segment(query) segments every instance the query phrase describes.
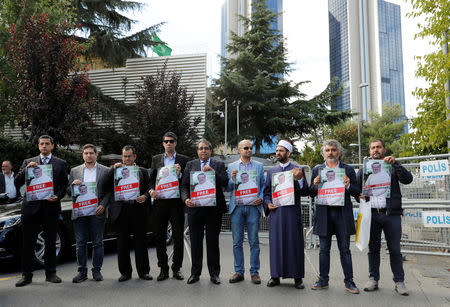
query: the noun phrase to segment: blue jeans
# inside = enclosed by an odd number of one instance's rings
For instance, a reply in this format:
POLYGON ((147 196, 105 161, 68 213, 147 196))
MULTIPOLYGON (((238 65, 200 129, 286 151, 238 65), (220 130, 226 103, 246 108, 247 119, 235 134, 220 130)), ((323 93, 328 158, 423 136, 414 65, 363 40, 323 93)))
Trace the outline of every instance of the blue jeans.
POLYGON ((340 254, 340 259, 344 274, 344 282, 347 283, 353 280, 353 274, 352 261, 350 249, 350 237, 344 230, 344 220, 342 216, 341 208, 328 208, 328 235, 319 237, 320 239, 319 263, 320 279, 326 282, 329 282, 330 259, 330 252, 332 240, 332 235, 335 233, 340 254))
POLYGON ((400 243, 402 230, 401 227, 401 216, 397 215, 389 216, 383 213, 372 212, 368 259, 369 261, 369 275, 378 281, 380 277, 379 269, 380 265, 381 232, 384 230, 385 237, 389 251, 391 269, 393 273, 393 278, 394 282, 404 282, 404 277, 403 262, 402 255, 400 251, 400 243))
POLYGON ((233 243, 234 264, 235 272, 244 276, 245 269, 244 268, 244 256, 243 249, 244 231, 245 225, 247 226, 248 238, 250 249, 250 274, 253 275, 257 274, 260 267, 260 261, 259 256, 260 252, 258 235, 260 214, 256 206, 244 205, 246 206, 236 206, 231 216, 232 233, 233 243))
POLYGON ((81 273, 87 274, 87 243, 90 235, 93 245, 93 270, 100 271, 103 263, 103 256, 104 252, 103 247, 103 235, 105 220, 104 218, 99 218, 95 216, 83 216, 85 217, 80 217, 74 220, 74 230, 76 242, 77 261, 78 265, 78 271, 81 273))

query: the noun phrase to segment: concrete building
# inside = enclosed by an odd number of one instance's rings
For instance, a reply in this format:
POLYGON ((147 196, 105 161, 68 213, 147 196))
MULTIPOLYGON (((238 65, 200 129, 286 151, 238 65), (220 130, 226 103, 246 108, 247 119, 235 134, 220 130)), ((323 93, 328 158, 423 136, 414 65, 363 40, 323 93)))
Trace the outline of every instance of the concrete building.
POLYGON ((400 6, 383 0, 328 0, 329 20, 330 78, 337 77, 344 88, 342 96, 338 99, 334 108, 341 110, 350 110, 361 114, 363 120, 368 120, 368 112, 373 111, 381 114, 383 103, 388 101, 394 104, 400 104, 405 117, 405 104, 402 43, 400 6))

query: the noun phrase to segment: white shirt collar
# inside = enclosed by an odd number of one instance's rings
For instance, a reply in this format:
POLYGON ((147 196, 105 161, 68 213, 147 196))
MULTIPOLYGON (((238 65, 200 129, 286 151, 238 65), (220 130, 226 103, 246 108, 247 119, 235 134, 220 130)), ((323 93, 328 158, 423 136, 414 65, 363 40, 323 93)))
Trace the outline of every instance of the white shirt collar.
POLYGON ((288 162, 284 164, 280 162, 279 165, 283 168, 287 167, 291 162, 289 160, 288 162))

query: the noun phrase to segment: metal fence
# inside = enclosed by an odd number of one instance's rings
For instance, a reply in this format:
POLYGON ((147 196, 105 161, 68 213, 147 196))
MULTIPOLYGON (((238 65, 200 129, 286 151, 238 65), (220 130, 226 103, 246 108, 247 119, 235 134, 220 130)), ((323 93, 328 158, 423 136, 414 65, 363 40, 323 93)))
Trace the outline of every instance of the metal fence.
MULTIPOLYGON (((434 155, 403 158, 396 158, 401 164, 413 174, 413 182, 407 185, 400 184, 401 188, 404 213, 402 217, 402 239, 401 244, 403 253, 417 253, 450 256, 450 233, 449 228, 442 227, 438 228, 424 227, 422 217, 422 211, 450 211, 450 176, 446 176, 442 178, 424 179, 420 177, 419 162, 426 161, 450 158, 450 154, 445 154, 441 155, 434 155)), ((314 212, 312 200, 310 197, 301 197, 302 213, 302 220, 305 230, 306 248, 314 248, 318 247, 318 238, 312 234, 312 224, 314 212)), ((268 236, 268 218, 262 216, 260 222, 260 236, 268 236)), ((222 231, 227 232, 231 231, 230 217, 228 213, 224 215, 222 226, 222 231)), ((308 166, 300 166, 305 168, 308 183, 311 183, 311 168, 308 166)), ((355 172, 362 166, 355 164, 355 172)), ((353 204, 355 209, 359 206, 355 200, 353 204)), ((229 200, 229 194, 227 194, 225 199, 229 200)))

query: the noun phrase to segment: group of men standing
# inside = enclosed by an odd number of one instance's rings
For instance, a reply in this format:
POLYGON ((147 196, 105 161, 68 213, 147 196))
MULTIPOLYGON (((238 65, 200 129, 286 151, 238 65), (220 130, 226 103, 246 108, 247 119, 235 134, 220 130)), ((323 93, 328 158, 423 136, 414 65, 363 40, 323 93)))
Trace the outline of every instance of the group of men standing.
POLYGON ((193 284, 200 280, 203 261, 203 239, 206 234, 207 264, 212 284, 220 284, 220 261, 219 238, 223 213, 227 211, 223 189, 230 191, 229 213, 231 218, 235 272, 228 282, 236 283, 244 280, 245 271, 243 250, 244 232, 246 227, 250 249, 250 276, 253 283, 260 284, 260 253, 258 233, 260 217, 264 213, 269 219, 270 269, 270 279, 266 285, 271 288, 280 284, 280 278, 293 278, 295 288, 304 289, 304 242, 300 196, 316 197, 319 190, 320 172, 323 168, 332 169, 340 168, 345 170, 343 181, 345 189, 343 206, 316 205, 313 232, 320 238, 319 268, 320 276, 311 288, 315 290, 328 288, 332 235, 336 236, 344 278, 345 290, 355 294, 360 292, 353 280, 353 272, 350 248, 350 236, 355 234, 354 216, 350 196, 370 203, 372 208, 371 234, 369 248, 369 268, 370 278, 365 287, 365 292, 378 289, 380 257, 381 231, 384 230, 389 250, 396 291, 404 296, 408 294, 404 284, 404 276, 400 247, 402 210, 399 183, 407 184, 412 181, 412 175, 391 156, 385 157, 386 149, 381 139, 375 139, 370 144, 369 154, 374 159, 380 159, 392 166, 390 198, 384 195, 367 197, 361 195, 362 171, 357 175, 352 167, 339 160, 344 151, 339 142, 334 140, 325 141, 321 150, 325 162, 312 169, 312 183, 308 185, 304 170, 289 160, 293 147, 290 142, 281 139, 276 148, 277 165, 268 170, 265 177, 262 164, 252 159, 253 145, 250 140, 243 140, 238 144, 239 160, 230 164, 227 169, 223 162, 212 159, 212 144, 203 138, 197 144, 197 159, 191 160, 176 152, 177 136, 169 131, 162 137, 164 153, 154 156, 150 170, 139 168, 138 175, 140 196, 133 200, 114 200, 112 189, 115 169, 124 166, 134 166, 137 157, 134 147, 127 145, 122 149, 122 161, 109 168, 97 163, 97 151, 95 145, 87 144, 82 148, 84 164, 71 169, 68 181, 66 162, 51 155, 54 147, 52 137, 45 135, 39 138, 39 156, 25 160, 16 178, 16 186, 25 183, 25 172, 27 168, 35 168, 40 164, 51 164, 53 168, 54 195, 45 200, 24 201, 22 208, 23 238, 24 245, 22 266, 23 276, 15 286, 24 286, 32 282, 32 262, 34 246, 39 228, 43 226, 46 247, 45 260, 46 281, 57 283, 62 281, 56 274, 55 244, 57 221, 61 209, 60 201, 66 192, 71 193, 71 186, 93 181, 97 184, 98 204, 94 215, 78 217, 74 222, 77 250, 78 274, 73 279, 74 284, 87 280, 87 242, 90 235, 93 245, 93 261, 92 276, 95 281, 104 280, 101 271, 103 259, 103 230, 107 212, 118 228, 118 260, 121 282, 128 280, 132 277, 129 236, 134 235, 136 268, 140 280, 151 280, 145 233, 146 225, 146 206, 153 197, 156 217, 156 248, 160 273, 156 280, 161 281, 169 278, 169 266, 166 247, 168 221, 173 226, 174 254, 171 268, 174 279, 184 280, 181 270, 184 247, 184 216, 186 207, 188 218, 192 260, 191 274, 186 283, 193 284), (191 198, 191 172, 214 172, 215 188, 215 206, 198 206, 191 198), (272 179, 274 174, 292 171, 293 205, 283 205, 273 199, 272 179), (179 197, 169 198, 158 192, 156 185, 158 170, 171 166, 175 167, 179 188, 179 197), (253 195, 238 199, 236 191, 244 187, 258 192, 253 195), (250 185, 248 173, 256 173, 256 180, 250 185), (238 179, 240 187, 236 188, 238 179))

